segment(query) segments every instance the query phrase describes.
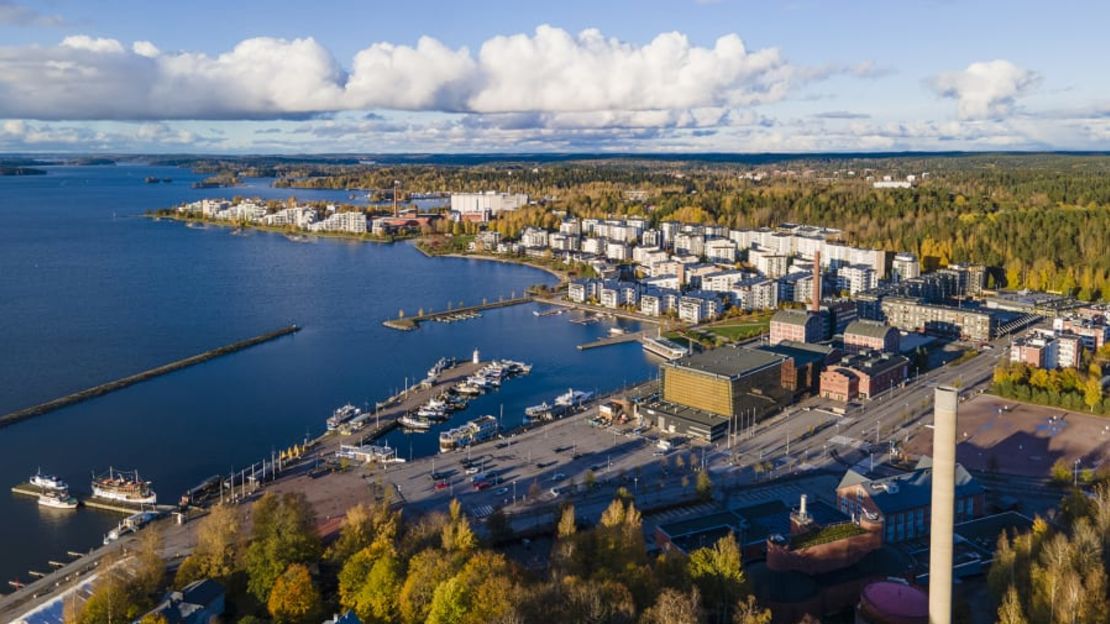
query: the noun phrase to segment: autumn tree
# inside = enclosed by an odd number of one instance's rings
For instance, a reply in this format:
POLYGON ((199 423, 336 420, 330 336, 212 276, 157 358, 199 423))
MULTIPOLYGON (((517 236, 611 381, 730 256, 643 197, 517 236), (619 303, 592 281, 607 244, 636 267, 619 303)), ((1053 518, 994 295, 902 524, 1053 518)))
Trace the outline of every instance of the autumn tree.
POLYGON ((315 519, 314 514, 303 493, 287 493, 279 495, 267 491, 253 506, 253 527, 250 543, 244 556, 248 578, 248 590, 260 600, 266 600, 269 596, 274 583, 291 564, 313 562, 319 559, 321 552, 320 540, 315 530, 315 519))
POLYGON ((239 542, 241 522, 238 510, 230 505, 220 504, 211 508, 208 514, 198 522, 197 535, 197 545, 179 567, 175 579, 175 586, 182 587, 196 580, 207 578, 223 579, 235 572, 240 551, 239 542))
POLYGON ((715 622, 728 622, 730 609, 738 602, 745 591, 745 579, 741 569, 741 558, 739 546, 732 532, 721 538, 711 547, 700 548, 690 553, 688 565, 689 576, 700 591, 705 609, 711 614, 710 621, 715 622))
POLYGON ((660 592, 654 604, 644 612, 641 621, 645 624, 702 624, 704 620, 701 615, 700 608, 700 597, 697 589, 693 588, 688 593, 667 587, 660 592))
POLYGON ((321 606, 320 596, 314 584, 308 569, 304 564, 293 563, 274 581, 266 606, 276 624, 306 624, 317 621, 321 606))

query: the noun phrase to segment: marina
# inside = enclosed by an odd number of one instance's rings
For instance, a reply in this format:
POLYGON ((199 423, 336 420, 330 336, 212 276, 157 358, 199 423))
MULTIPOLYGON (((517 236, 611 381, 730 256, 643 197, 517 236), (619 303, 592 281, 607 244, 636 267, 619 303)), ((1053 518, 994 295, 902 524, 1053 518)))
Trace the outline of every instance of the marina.
POLYGON ((417 329, 420 323, 428 321, 451 322, 479 318, 482 311, 524 304, 533 301, 531 295, 506 299, 469 306, 461 306, 457 308, 408 316, 401 315, 397 318, 384 321, 383 326, 403 331, 409 331, 417 329))

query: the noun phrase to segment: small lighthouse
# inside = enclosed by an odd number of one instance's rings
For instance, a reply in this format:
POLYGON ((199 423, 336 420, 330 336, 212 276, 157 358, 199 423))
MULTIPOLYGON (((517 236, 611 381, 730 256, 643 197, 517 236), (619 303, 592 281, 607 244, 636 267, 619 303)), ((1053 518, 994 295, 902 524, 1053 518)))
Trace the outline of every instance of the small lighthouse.
POLYGON ((480 354, 478 349, 477 348, 473 350, 472 359, 472 363, 475 364, 479 364, 480 362, 480 354))

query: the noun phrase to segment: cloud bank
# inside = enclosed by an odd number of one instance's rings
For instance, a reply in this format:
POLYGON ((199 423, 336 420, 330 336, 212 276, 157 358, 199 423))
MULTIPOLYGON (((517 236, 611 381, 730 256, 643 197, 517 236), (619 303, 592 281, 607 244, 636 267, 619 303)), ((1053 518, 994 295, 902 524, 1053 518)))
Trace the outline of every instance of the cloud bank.
POLYGON ((545 24, 532 33, 489 38, 475 54, 465 47, 453 49, 430 37, 422 37, 415 46, 376 43, 358 52, 346 70, 323 45, 311 38, 289 40, 263 37, 244 40, 228 51, 214 56, 192 52, 162 52, 153 42, 141 41, 131 43, 82 35, 66 37, 58 46, 0 46, 0 117, 45 120, 209 120, 298 118, 336 111, 382 109, 457 113, 583 115, 590 121, 595 113, 628 117, 648 111, 658 117, 697 116, 696 110, 748 107, 782 100, 791 88, 829 74, 788 64, 776 48, 749 51, 737 34, 724 35, 711 47, 696 46, 683 33, 663 33, 644 45, 626 43, 591 28, 576 35, 545 24))

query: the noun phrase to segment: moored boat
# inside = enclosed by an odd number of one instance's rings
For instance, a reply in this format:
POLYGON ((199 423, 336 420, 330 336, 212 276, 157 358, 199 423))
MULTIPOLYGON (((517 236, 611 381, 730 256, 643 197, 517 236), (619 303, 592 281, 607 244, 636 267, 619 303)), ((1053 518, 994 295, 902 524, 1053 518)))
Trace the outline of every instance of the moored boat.
POLYGON ((155 493, 150 486, 150 482, 141 480, 138 471, 119 471, 109 467, 109 472, 99 475, 94 475, 91 485, 93 497, 135 505, 154 504, 158 501, 155 493))
POLYGON ((47 490, 68 490, 68 485, 57 476, 43 473, 40 468, 36 473, 30 477, 29 481, 31 485, 47 490))
POLYGON ((52 490, 41 493, 38 499, 38 505, 45 507, 59 509, 76 509, 78 505, 78 500, 74 497, 70 496, 67 490, 52 490))

